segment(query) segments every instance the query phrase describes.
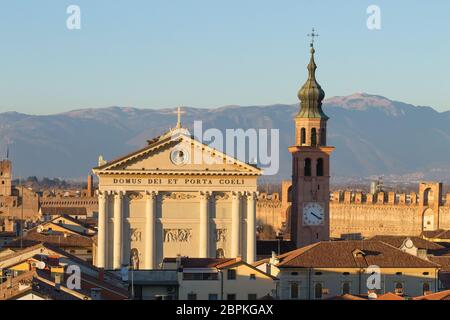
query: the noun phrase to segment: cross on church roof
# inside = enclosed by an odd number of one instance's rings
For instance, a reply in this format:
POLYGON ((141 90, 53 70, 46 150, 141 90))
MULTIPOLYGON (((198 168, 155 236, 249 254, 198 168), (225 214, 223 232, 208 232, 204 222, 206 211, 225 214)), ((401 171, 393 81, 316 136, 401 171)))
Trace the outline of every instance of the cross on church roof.
POLYGON ((318 35, 313 27, 312 29, 312 33, 311 33, 306 36, 311 37, 311 41, 310 46, 313 47, 314 47, 314 42, 316 37, 319 37, 319 33, 318 35))
POLYGON ((181 122, 181 114, 185 114, 186 112, 181 111, 181 107, 178 107, 177 110, 177 124, 176 128, 178 128, 178 129, 182 127, 181 122))

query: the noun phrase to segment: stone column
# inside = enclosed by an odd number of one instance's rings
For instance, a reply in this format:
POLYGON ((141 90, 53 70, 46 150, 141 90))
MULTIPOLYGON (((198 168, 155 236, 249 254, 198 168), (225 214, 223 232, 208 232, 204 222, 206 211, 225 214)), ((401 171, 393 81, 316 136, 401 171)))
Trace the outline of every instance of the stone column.
POLYGON ((147 193, 146 202, 146 209, 145 232, 145 240, 144 269, 149 270, 156 269, 156 255, 155 244, 156 222, 156 199, 157 193, 153 192, 147 193))
POLYGON ((122 192, 118 191, 114 196, 114 228, 113 251, 113 269, 117 270, 121 268, 122 264, 122 234, 123 230, 122 205, 122 192))
POLYGON ((247 195, 247 251, 246 262, 250 264, 255 262, 256 256, 256 198, 256 192, 248 192, 247 195))
POLYGON ((232 213, 231 211, 232 219, 232 225, 231 254, 231 258, 235 258, 240 256, 241 252, 240 251, 240 236, 241 232, 240 229, 241 225, 240 214, 240 200, 241 196, 240 193, 233 193, 232 198, 232 213))
POLYGON ((200 215, 199 224, 200 222, 199 231, 199 258, 208 258, 209 256, 209 210, 208 201, 210 197, 208 193, 200 193, 200 215))
POLYGON ((106 268, 106 252, 107 248, 106 235, 108 225, 107 220, 107 193, 99 191, 98 198, 99 205, 98 214, 98 232, 97 255, 97 268, 106 268))

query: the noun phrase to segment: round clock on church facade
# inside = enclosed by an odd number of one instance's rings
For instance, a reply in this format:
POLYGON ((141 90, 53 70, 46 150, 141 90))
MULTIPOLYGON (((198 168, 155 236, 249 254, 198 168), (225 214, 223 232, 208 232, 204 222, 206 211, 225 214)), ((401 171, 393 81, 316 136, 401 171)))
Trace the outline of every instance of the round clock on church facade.
POLYGON ((319 226, 324 224, 325 215, 324 214, 324 208, 322 204, 315 202, 308 202, 310 203, 305 203, 303 207, 303 225, 312 226, 319 226))

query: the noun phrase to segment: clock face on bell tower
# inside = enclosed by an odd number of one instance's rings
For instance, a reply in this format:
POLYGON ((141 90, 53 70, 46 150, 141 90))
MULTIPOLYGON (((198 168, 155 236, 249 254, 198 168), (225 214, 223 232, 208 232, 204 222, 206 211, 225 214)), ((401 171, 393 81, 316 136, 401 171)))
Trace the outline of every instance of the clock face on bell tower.
POLYGON ((330 156, 334 148, 327 145, 327 124, 328 118, 321 108, 325 93, 317 82, 315 74, 317 67, 314 59, 315 49, 311 42, 311 57, 308 66, 308 79, 299 92, 300 106, 299 112, 295 117, 295 145, 289 148, 292 155, 292 185, 291 230, 291 238, 299 248, 316 242, 329 240, 330 231, 329 218, 329 204, 330 194, 329 190, 330 170, 330 156))
POLYGON ((303 225, 308 226, 314 226, 323 225, 324 221, 324 208, 322 204, 314 202, 310 202, 308 203, 304 203, 303 208, 303 225))

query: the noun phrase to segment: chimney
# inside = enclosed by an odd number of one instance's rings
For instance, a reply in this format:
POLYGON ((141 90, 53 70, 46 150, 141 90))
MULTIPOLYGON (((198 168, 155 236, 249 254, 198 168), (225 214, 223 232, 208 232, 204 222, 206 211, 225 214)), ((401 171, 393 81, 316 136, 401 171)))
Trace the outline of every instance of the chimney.
POLYGON ((87 182, 87 196, 89 197, 93 197, 94 195, 94 188, 93 177, 92 175, 88 175, 87 182))
POLYGON ((176 268, 178 272, 181 272, 182 271, 182 267, 181 265, 182 259, 180 254, 178 254, 176 258, 176 268))
POLYGON ((99 268, 98 271, 98 280, 103 281, 104 281, 104 270, 103 268, 99 268))

